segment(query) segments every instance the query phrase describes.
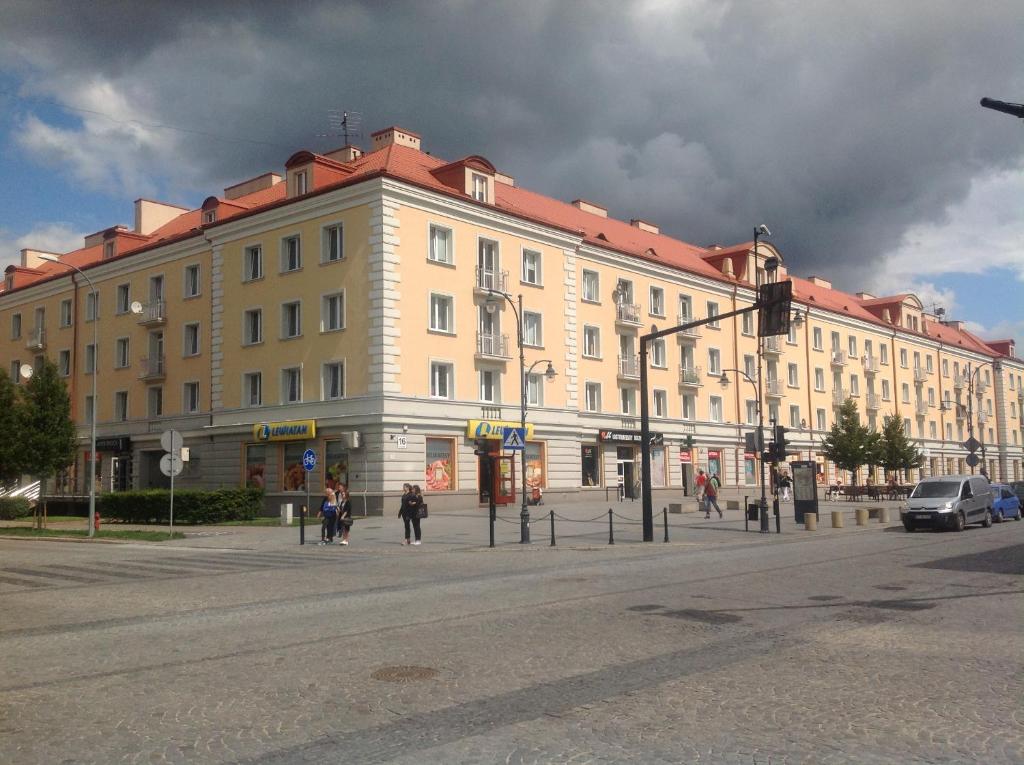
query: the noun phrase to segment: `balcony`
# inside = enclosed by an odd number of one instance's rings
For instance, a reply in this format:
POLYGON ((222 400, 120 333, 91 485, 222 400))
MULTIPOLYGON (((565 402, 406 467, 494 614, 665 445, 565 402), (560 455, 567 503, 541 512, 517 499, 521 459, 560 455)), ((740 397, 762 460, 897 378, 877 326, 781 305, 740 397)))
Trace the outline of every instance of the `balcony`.
POLYGON ((846 351, 840 350, 833 350, 831 353, 831 364, 834 366, 847 366, 848 359, 846 351))
POLYGON ((44 350, 46 345, 46 334, 45 329, 41 327, 31 329, 27 336, 25 344, 26 349, 37 351, 44 350))
MULTIPOLYGON (((695 327, 678 332, 677 337, 680 341, 687 342, 695 342, 701 335, 701 327, 695 327)), ((692 315, 680 313, 677 318, 679 326, 697 320, 692 315)))
POLYGON ((914 375, 914 383, 922 383, 926 382, 928 374, 927 370, 922 367, 914 367, 913 373, 914 375))
POLYGON ((845 389, 838 389, 833 391, 833 405, 837 407, 842 406, 850 396, 850 390, 843 388, 845 389))
POLYGON ((866 410, 873 411, 879 411, 881 408, 881 399, 878 394, 869 392, 866 396, 866 405, 865 403, 866 410))
POLYGON ((927 401, 920 400, 915 403, 915 414, 919 417, 925 417, 929 412, 930 407, 927 401))
POLYGON ((627 325, 634 328, 641 324, 641 310, 640 305, 628 303, 618 303, 616 306, 616 324, 621 325, 627 325))
POLYGON ((497 292, 507 293, 508 271, 502 271, 490 270, 477 266, 475 270, 475 278, 474 289, 480 293, 497 292))
POLYGON ((638 355, 631 355, 629 356, 618 356, 618 376, 628 378, 639 378, 639 359, 638 355))
POLYGON ((768 398, 782 398, 784 394, 784 388, 782 380, 778 379, 765 379, 765 393, 768 398))
POLYGON ((763 338, 762 351, 765 356, 777 356, 781 354, 782 350, 780 338, 777 336, 771 336, 763 338))
POLYGON ((702 368, 698 366, 681 366, 679 370, 679 385, 683 387, 698 387, 702 385, 702 368))
POLYGON ((986 412, 980 411, 977 416, 977 420, 979 424, 984 424, 988 422, 989 416, 986 412))
POLYGON ((477 357, 506 360, 510 358, 508 347, 508 335, 503 335, 477 332, 477 338, 476 353, 477 357))
POLYGON ((165 356, 161 355, 157 355, 141 359, 142 370, 139 374, 139 379, 145 381, 155 381, 164 379, 166 375, 165 356))
POLYGON ((867 374, 876 374, 879 370, 879 362, 877 357, 873 356, 865 355, 862 359, 864 372, 867 374))
POLYGON ((144 326, 154 326, 166 324, 166 303, 162 300, 154 300, 144 306, 138 320, 138 324, 144 326))
POLYGON ((968 382, 967 375, 961 374, 956 374, 953 378, 953 385, 954 389, 958 390, 962 390, 967 388, 968 382))

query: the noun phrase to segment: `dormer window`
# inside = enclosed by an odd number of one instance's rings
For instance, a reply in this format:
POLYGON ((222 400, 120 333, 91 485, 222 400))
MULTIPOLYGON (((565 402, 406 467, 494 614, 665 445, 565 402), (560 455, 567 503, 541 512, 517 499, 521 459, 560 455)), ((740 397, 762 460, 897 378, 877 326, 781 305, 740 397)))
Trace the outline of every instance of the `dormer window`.
POLYGON ((472 197, 476 200, 482 202, 486 202, 488 197, 487 192, 487 188, 488 180, 486 176, 476 173, 472 173, 472 197))
POLYGON ((105 259, 109 259, 114 257, 115 253, 115 242, 109 241, 104 244, 103 257, 105 259))
POLYGON ((216 210, 208 210, 203 212, 202 217, 202 222, 207 225, 216 221, 216 210))
POLYGON ((301 171, 296 173, 294 177, 295 191, 296 196, 302 195, 308 192, 308 171, 301 171))

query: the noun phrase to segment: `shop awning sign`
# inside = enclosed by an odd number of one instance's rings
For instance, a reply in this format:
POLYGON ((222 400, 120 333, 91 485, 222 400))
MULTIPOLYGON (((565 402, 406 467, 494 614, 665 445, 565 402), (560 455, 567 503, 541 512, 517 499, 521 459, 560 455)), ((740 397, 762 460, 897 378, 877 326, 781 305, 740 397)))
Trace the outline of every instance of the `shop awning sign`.
MULTIPOLYGON (((471 439, 505 439, 505 428, 521 428, 521 423, 510 421, 488 420, 474 420, 467 420, 467 437, 471 439)), ((534 436, 534 427, 532 423, 526 423, 526 439, 531 440, 534 436)))
MULTIPOLYGON (((642 444, 641 432, 633 430, 600 430, 598 433, 598 440, 602 442, 607 442, 629 444, 642 444)), ((664 442, 664 437, 662 433, 649 432, 651 445, 662 445, 664 442)))
POLYGON ((280 441, 312 439, 316 437, 316 420, 299 420, 291 421, 260 423, 253 426, 253 436, 256 441, 280 441))

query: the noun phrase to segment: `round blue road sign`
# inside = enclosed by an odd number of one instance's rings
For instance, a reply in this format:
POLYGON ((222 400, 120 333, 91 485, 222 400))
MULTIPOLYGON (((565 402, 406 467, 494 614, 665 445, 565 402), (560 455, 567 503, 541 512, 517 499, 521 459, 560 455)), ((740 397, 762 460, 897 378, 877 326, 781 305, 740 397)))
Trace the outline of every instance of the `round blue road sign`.
POLYGON ((316 452, 312 449, 306 449, 303 455, 303 463, 304 469, 308 472, 315 469, 317 461, 316 452))

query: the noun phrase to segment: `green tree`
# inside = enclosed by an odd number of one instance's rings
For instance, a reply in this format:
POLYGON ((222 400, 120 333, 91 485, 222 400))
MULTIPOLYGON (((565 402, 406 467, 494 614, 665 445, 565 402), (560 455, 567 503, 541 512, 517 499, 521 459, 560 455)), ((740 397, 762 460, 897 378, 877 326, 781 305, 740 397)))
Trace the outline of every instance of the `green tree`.
POLYGON ((878 461, 886 470, 895 472, 904 471, 904 477, 907 470, 921 467, 924 461, 924 457, 919 451, 914 443, 907 437, 899 410, 897 409, 893 415, 885 417, 879 444, 878 461))
POLYGON ((0 484, 12 482, 21 476, 25 469, 24 459, 25 451, 21 428, 21 415, 22 403, 18 388, 4 369, 0 368, 0 484))
POLYGON ((71 415, 71 406, 66 386, 53 362, 45 358, 43 363, 33 374, 24 390, 20 421, 22 430, 21 447, 33 475, 42 480, 48 479, 71 464, 75 459, 77 434, 71 415))
POLYGON ((860 424, 856 403, 848 398, 842 405, 835 423, 823 442, 821 451, 827 458, 841 469, 851 472, 852 481, 856 483, 856 471, 860 466, 876 464, 880 438, 879 434, 860 424))

